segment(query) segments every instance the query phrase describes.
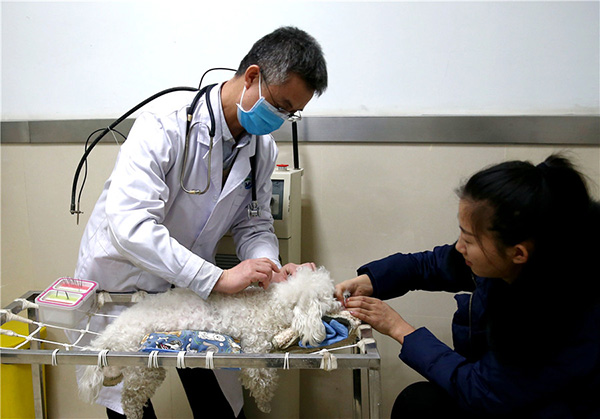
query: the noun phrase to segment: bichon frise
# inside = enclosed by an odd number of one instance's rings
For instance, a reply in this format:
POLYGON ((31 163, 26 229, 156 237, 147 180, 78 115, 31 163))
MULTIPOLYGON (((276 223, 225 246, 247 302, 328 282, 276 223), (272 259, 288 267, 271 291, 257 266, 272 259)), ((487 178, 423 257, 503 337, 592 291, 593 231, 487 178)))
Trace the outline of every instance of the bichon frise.
MULTIPOLYGON (((297 273, 284 282, 271 284, 267 290, 254 286, 234 295, 214 293, 206 301, 188 289, 176 288, 161 294, 148 295, 139 302, 125 311, 96 338, 91 342, 90 350, 138 351, 145 335, 153 332, 183 330, 196 330, 213 331, 239 339, 243 353, 266 353, 276 349, 273 340, 279 334, 286 334, 288 343, 290 336, 306 345, 317 346, 325 339, 326 333, 322 320, 324 314, 341 314, 342 306, 334 297, 334 284, 324 267, 314 271, 301 267, 297 273)), ((133 367, 108 367, 88 366, 79 382, 80 395, 85 401, 93 402, 103 384, 122 374, 123 385, 122 406, 128 418, 141 418, 142 408, 165 378, 165 370, 161 368, 133 367)), ((277 370, 264 368, 241 369, 240 378, 243 386, 247 388, 261 410, 268 412, 277 382, 277 370)), ((356 327, 359 321, 353 318, 356 327)))

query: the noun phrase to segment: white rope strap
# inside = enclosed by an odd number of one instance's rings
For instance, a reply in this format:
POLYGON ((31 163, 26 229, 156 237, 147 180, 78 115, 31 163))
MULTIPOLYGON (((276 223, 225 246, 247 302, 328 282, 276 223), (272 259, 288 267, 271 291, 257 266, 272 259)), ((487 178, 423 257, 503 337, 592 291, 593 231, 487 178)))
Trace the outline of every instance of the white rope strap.
POLYGON ((95 333, 89 330, 90 327, 91 317, 92 316, 87 316, 87 321, 85 329, 83 329, 79 330, 80 335, 79 336, 72 344, 71 346, 75 346, 78 345, 81 340, 82 340, 86 333, 95 333))
POLYGON ((148 363, 148 368, 157 368, 159 367, 158 362, 158 357, 159 351, 153 351, 149 354, 148 363))
MULTIPOLYGON (((4 329, 0 329, 0 334, 4 335, 23 339, 23 342, 16 346, 9 348, 12 349, 19 349, 26 344, 31 341, 35 341, 37 342, 63 346, 66 350, 69 350, 70 344, 48 340, 36 338, 35 337, 22 335, 11 330, 4 329)), ((34 333, 34 334, 41 329, 38 328, 34 333)), ((81 346, 77 348, 83 349, 81 346)))
POLYGON ((359 339, 363 338, 362 337, 362 330, 369 329, 371 328, 371 326, 367 324, 362 324, 358 326, 357 333, 359 339))
POLYGON ((98 357, 97 366, 101 368, 106 367, 108 366, 107 355, 109 351, 109 350, 104 349, 99 352, 98 357))
POLYGON ((185 357, 186 351, 179 351, 177 357, 177 363, 176 367, 179 369, 186 368, 185 363, 185 357))
POLYGON ((42 339, 35 338, 34 336, 39 333, 42 328, 41 326, 38 326, 35 331, 34 331, 27 336, 18 336, 24 338, 24 341, 14 347, 15 349, 19 349, 24 346, 28 343, 32 341, 44 342, 44 340, 42 339))
POLYGON ((9 321, 17 321, 30 324, 34 323, 34 321, 30 319, 17 315, 13 313, 9 310, 3 309, 1 309, 0 312, 6 316, 6 320, 9 321))
POLYGON ((283 367, 284 370, 288 370, 290 369, 289 360, 289 352, 285 352, 284 358, 283 367))
POLYGON ((319 352, 323 355, 321 362, 320 368, 326 371, 329 371, 337 369, 337 358, 326 349, 324 349, 319 352))
MULTIPOLYGON (((58 345, 64 348, 68 351, 73 347, 80 349, 85 349, 82 347, 77 345, 86 333, 87 334, 99 335, 101 333, 94 332, 89 330, 89 316, 86 329, 76 329, 55 325, 42 323, 28 318, 17 315, 6 309, 0 309, 0 313, 5 316, 6 321, 16 321, 37 326, 35 330, 28 335, 22 335, 9 329, 0 329, 0 334, 23 339, 23 341, 11 349, 19 349, 24 346, 33 341, 36 342, 58 345), (77 332, 80 334, 76 342, 70 344, 68 343, 54 341, 35 337, 44 327, 57 329, 77 332)), ((24 299, 18 299, 27 303, 29 302, 24 299)))
MULTIPOLYGON (((93 316, 98 317, 113 318, 117 318, 120 316, 116 315, 113 315, 101 313, 94 313, 90 315, 93 316)), ((92 333, 91 331, 90 333, 92 333)))
POLYGON ((59 351, 58 347, 57 349, 56 349, 52 352, 51 365, 53 366, 57 366, 58 364, 57 359, 57 355, 59 351))
MULTIPOLYGON (((358 343, 338 347, 330 348, 326 349, 329 351, 335 351, 357 347, 361 350, 362 354, 366 352, 366 345, 371 343, 375 343, 376 342, 374 338, 364 338, 357 342, 358 343)), ((309 353, 312 354, 317 354, 321 353, 323 349, 321 350, 316 351, 309 353)))
MULTIPOLYGON (((29 342, 32 340, 37 340, 41 341, 41 340, 33 338, 32 334, 28 336, 22 335, 20 334, 11 330, 5 329, 0 329, 0 334, 7 335, 5 336, 15 337, 23 339, 21 343, 17 345, 10 349, 19 349, 23 346, 24 346, 29 342)), ((36 333, 38 329, 37 328, 36 333)))
POLYGON ((133 303, 137 303, 141 301, 147 296, 147 292, 141 290, 136 292, 131 296, 131 302, 133 303))
POLYGON ((109 125, 107 128, 108 130, 112 135, 117 145, 121 145, 120 144, 117 138, 114 133, 114 131, 109 125))
POLYGON ((369 344, 374 343, 376 342, 374 338, 363 338, 356 344, 357 346, 363 354, 366 353, 366 345, 369 344))
POLYGON ((11 330, 5 329, 0 329, 0 334, 12 337, 20 337, 20 335, 15 332, 11 330))
POLYGON ((312 352, 309 354, 321 354, 323 350, 334 351, 341 350, 356 347, 359 345, 357 344, 349 344, 351 345, 347 345, 339 347, 325 349, 321 349, 317 351, 312 352))
POLYGON ((214 354, 214 351, 210 351, 206 352, 206 361, 205 368, 210 369, 214 369, 214 362, 213 358, 214 354))
MULTIPOLYGON (((34 324, 38 326, 38 328, 33 334, 37 333, 42 327, 46 327, 69 331, 73 331, 85 334, 86 333, 97 335, 101 334, 93 331, 76 329, 55 325, 47 324, 30 319, 14 314, 9 311, 4 309, 0 309, 0 313, 5 314, 6 316, 6 320, 9 321, 13 320, 29 324, 34 324)), ((63 346, 67 346, 59 342, 56 342, 45 340, 30 338, 30 340, 35 340, 35 341, 59 344, 63 346)))
POLYGON ((22 310, 30 308, 35 308, 35 309, 39 308, 38 304, 31 302, 23 298, 18 298, 13 301, 18 302, 22 303, 21 304, 22 310))
POLYGON ((97 293, 97 298, 98 308, 99 308, 103 307, 105 303, 110 302, 112 302, 112 298, 108 292, 104 291, 97 293))

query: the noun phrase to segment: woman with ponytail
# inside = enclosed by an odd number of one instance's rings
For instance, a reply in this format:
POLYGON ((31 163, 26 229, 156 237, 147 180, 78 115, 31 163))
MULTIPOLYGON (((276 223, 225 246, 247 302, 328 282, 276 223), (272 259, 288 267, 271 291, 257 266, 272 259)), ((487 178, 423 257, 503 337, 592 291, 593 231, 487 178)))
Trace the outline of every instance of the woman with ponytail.
POLYGON ((497 417, 508 416, 550 418, 600 418, 600 300, 600 205, 591 199, 583 177, 566 158, 554 154, 536 166, 520 161, 502 163, 476 173, 457 191, 460 199, 458 214, 460 233, 457 243, 414 254, 395 254, 360 267, 357 277, 336 285, 336 296, 342 302, 344 291, 351 294, 344 304, 354 315, 402 344, 399 358, 429 381, 412 384, 399 394, 392 411, 392 417, 497 417), (452 326, 454 349, 449 348, 426 329, 413 327, 382 300, 398 297, 412 290, 456 292, 457 307, 452 326))

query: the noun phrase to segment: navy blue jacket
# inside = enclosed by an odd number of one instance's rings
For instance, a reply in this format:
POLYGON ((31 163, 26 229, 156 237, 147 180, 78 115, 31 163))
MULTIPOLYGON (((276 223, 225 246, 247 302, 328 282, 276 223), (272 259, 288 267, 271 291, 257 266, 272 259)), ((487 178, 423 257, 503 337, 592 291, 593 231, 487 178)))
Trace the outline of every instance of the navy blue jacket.
POLYGON ((357 271, 370 277, 376 298, 387 299, 400 296, 412 290, 443 291, 454 292, 458 305, 452 324, 454 350, 448 347, 425 328, 420 328, 406 337, 399 358, 426 378, 442 387, 466 410, 480 414, 523 414, 527 417, 560 418, 579 417, 600 418, 600 404, 597 400, 600 395, 600 306, 589 313, 582 324, 573 326, 577 331, 565 342, 558 329, 553 341, 562 347, 539 369, 529 370, 501 363, 490 347, 487 333, 486 312, 489 297, 496 287, 506 285, 501 279, 481 278, 473 275, 460 254, 450 245, 437 247, 432 251, 413 254, 396 254, 363 266, 357 271))

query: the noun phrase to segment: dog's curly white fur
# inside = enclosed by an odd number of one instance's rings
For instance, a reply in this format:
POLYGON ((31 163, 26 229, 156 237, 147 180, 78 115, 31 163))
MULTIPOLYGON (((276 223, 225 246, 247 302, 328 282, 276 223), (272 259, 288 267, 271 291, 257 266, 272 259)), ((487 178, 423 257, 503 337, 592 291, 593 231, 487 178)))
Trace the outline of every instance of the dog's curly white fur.
MULTIPOLYGON (((272 338, 290 327, 304 344, 316 346, 325 338, 325 329, 321 319, 324 314, 340 313, 342 306, 333 296, 334 286, 328 272, 322 267, 316 271, 301 268, 285 282, 271 284, 266 291, 258 287, 251 287, 236 295, 212 294, 206 301, 187 289, 175 289, 161 294, 149 295, 124 312, 93 341, 89 349, 98 350, 106 349, 114 351, 137 351, 144 336, 151 332, 181 330, 211 330, 240 339, 243 351, 249 353, 263 353, 273 351, 272 338)), ((93 403, 105 378, 123 374, 122 406, 128 418, 141 418, 142 407, 166 377, 163 368, 130 367, 101 369, 95 366, 88 366, 83 377, 79 382, 80 397, 93 403)), ((277 369, 241 369, 241 383, 248 389, 261 410, 268 412, 277 382, 277 369)))

